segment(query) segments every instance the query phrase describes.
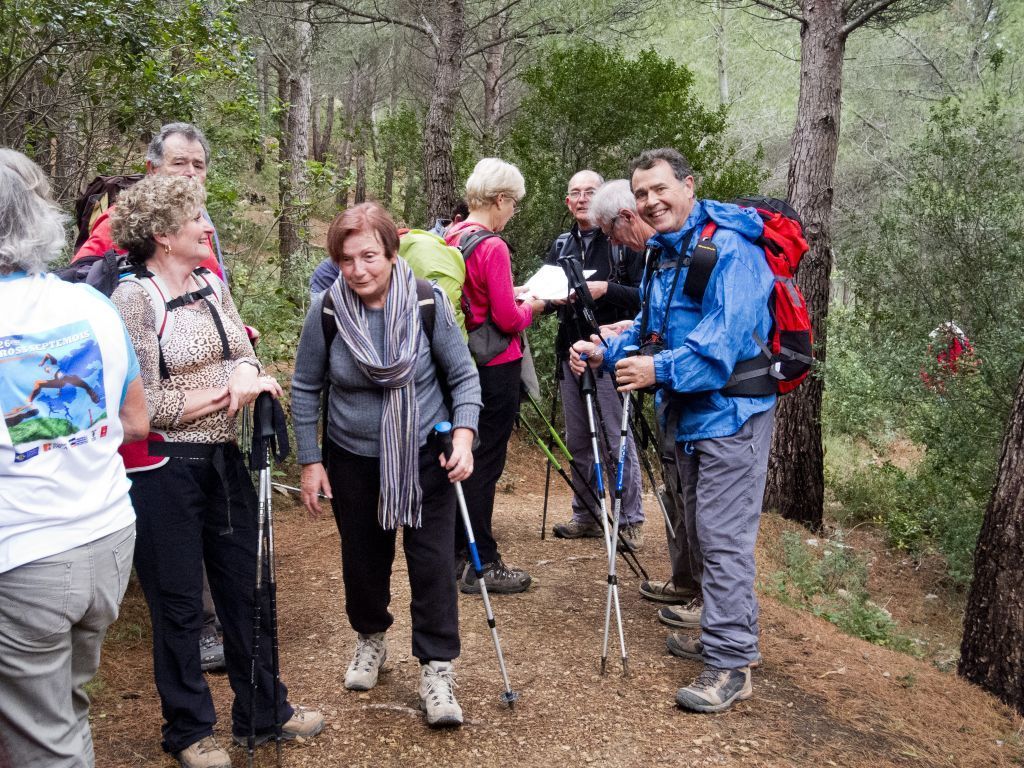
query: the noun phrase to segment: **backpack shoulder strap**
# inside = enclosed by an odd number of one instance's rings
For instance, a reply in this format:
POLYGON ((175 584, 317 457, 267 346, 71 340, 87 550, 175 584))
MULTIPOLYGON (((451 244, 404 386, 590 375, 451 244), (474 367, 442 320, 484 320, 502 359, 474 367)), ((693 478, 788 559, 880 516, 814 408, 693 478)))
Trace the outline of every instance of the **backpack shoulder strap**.
POLYGON ((566 232, 559 234, 555 241, 555 245, 558 256, 561 256, 565 248, 571 237, 572 232, 566 232))
POLYGON ((334 304, 330 289, 323 293, 323 302, 321 314, 321 326, 323 334, 326 352, 329 357, 331 347, 338 332, 335 317, 334 304))
POLYGON ((418 306, 420 314, 421 323, 429 341, 432 345, 434 331, 436 312, 436 305, 433 284, 426 280, 417 278, 416 283, 418 306))
POLYGON ((458 247, 463 256, 464 260, 468 261, 470 257, 478 245, 484 241, 491 238, 496 237, 503 240, 500 234, 484 229, 477 229, 463 236, 460 240, 458 247))
POLYGON ((167 303, 170 299, 170 292, 162 279, 148 271, 140 271, 120 276, 120 282, 133 283, 141 287, 145 292, 154 311, 155 319, 155 328, 161 348, 165 345, 170 337, 174 327, 174 315, 167 310, 167 303))
POLYGON ((709 221, 702 230, 699 240, 692 253, 686 279, 683 288, 684 293, 697 303, 701 304, 711 275, 718 261, 718 251, 712 240, 717 227, 715 221, 709 221))
POLYGON ((219 304, 223 303, 223 283, 220 278, 208 269, 204 267, 199 267, 192 271, 198 283, 202 286, 209 286, 213 295, 219 304))

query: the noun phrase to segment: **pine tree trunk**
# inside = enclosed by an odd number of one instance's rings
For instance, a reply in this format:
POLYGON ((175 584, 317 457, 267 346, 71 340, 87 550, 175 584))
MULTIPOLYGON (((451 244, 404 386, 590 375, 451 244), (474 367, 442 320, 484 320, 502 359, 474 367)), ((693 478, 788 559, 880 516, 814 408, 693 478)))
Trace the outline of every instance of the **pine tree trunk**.
POLYGON ((456 199, 452 147, 452 128, 460 81, 463 42, 465 34, 465 11, 464 0, 444 0, 439 6, 438 26, 440 30, 430 103, 424 129, 424 159, 426 190, 428 198, 428 221, 447 215, 454 207, 456 199))
POLYGON ((311 81, 312 27, 307 21, 296 20, 293 27, 294 53, 290 70, 284 74, 282 86, 286 91, 289 104, 285 117, 285 130, 282 136, 282 166, 279 179, 281 214, 279 222, 279 253, 281 269, 281 285, 290 288, 297 267, 304 255, 302 235, 306 228, 305 163, 309 153, 309 129, 312 94, 311 81))
POLYGON ((1022 372, 1004 439, 996 484, 987 508, 975 552, 975 571, 966 606, 960 659, 958 667, 959 674, 989 691, 1024 715, 1024 372, 1022 372))
MULTIPOLYGON (((484 53, 485 65, 483 88, 484 102, 484 121, 481 150, 484 155, 493 155, 500 139, 500 128, 499 123, 502 109, 503 83, 501 78, 504 66, 505 43, 499 43, 494 45, 484 53)), ((505 20, 508 14, 503 14, 497 19, 492 39, 500 40, 505 31, 505 20)))
POLYGON ((727 63, 727 56, 728 52, 726 30, 726 6, 724 0, 718 0, 717 17, 713 23, 716 40, 718 81, 720 106, 728 106, 730 102, 727 63))
MULTIPOLYGON (((809 0, 804 5, 805 24, 802 29, 799 101, 788 178, 788 198, 800 215, 810 250, 802 262, 797 279, 810 308, 816 355, 821 364, 825 359, 827 318, 832 257, 832 237, 831 220, 840 124, 843 59, 846 40, 842 32, 842 3, 838 0, 809 0)), ((816 529, 821 526, 824 503, 824 476, 821 428, 822 378, 813 375, 796 391, 779 399, 766 490, 766 506, 777 509, 783 516, 816 529)))

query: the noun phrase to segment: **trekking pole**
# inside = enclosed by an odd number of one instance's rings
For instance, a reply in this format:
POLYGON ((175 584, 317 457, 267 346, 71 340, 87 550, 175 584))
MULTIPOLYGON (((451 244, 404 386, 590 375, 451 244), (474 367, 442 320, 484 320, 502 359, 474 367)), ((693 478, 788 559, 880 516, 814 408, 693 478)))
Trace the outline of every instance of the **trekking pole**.
MULTIPOLYGON (((545 489, 540 536, 542 542, 545 538, 546 532, 546 521, 548 508, 552 463, 549 458, 546 469, 545 489)), ((560 389, 559 385, 561 364, 556 355, 556 374, 555 379, 556 385, 552 399, 551 412, 551 417, 548 423, 553 423, 555 419, 556 411, 560 389)), ((553 435, 549 435, 547 450, 549 456, 553 441, 553 435)), ((532 395, 527 391, 528 397, 533 400, 532 395)))
MULTIPOLYGON (((624 676, 628 676, 628 657, 622 627, 616 568, 616 557, 609 556, 609 567, 601 666, 601 674, 605 675, 607 661, 611 612, 614 601, 617 618, 621 658, 624 676)), ((627 397, 623 402, 623 409, 620 430, 615 486, 613 497, 613 541, 618 533, 622 508, 622 497, 624 474, 628 440, 632 398, 627 397)), ((624 348, 627 357, 636 355, 639 351, 638 347, 631 345, 624 348)))
MULTIPOLYGON (((457 481, 454 485, 459 508, 466 534, 471 563, 479 583, 487 621, 494 645, 505 690, 501 697, 502 702, 507 704, 512 710, 520 695, 512 689, 507 671, 494 616, 473 532, 461 483, 457 481)), ((441 422, 435 425, 432 435, 440 447, 446 459, 452 455, 452 424, 448 422, 441 422)))
MULTIPOLYGON (((609 535, 603 473, 597 436, 595 417, 596 383, 593 373, 584 355, 580 355, 585 364, 583 373, 580 377, 580 394, 585 400, 599 496, 602 526, 608 559, 611 564, 608 579, 610 593, 614 595, 616 619, 620 638, 624 637, 623 633, 621 613, 619 605, 618 585, 613 577, 617 541, 609 535)), ((613 520, 613 524, 617 536, 617 523, 613 520)), ((606 627, 610 619, 606 618, 606 627)), ((622 648, 625 655, 624 641, 622 648)))
MULTIPOLYGON (((521 422, 529 432, 532 438, 545 455, 560 477, 574 494, 579 495, 577 488, 568 474, 551 451, 545 445, 543 440, 526 420, 521 420, 521 422)), ((643 568, 638 559, 635 552, 625 544, 620 535, 619 542, 624 545, 617 550, 636 577, 649 581, 649 576, 643 568)), ((589 505, 585 504, 585 508, 595 523, 599 523, 598 516, 589 505)), ((597 497, 592 488, 586 486, 593 500, 597 501, 597 497)))
POLYGON ((280 678, 278 632, 276 601, 276 579, 274 559, 274 543, 270 464, 271 460, 270 440, 275 436, 273 420, 273 401, 269 393, 260 393, 255 404, 255 420, 252 438, 256 443, 259 469, 256 579, 253 594, 253 637, 250 664, 249 716, 250 726, 247 740, 248 762, 249 768, 253 767, 256 737, 255 726, 255 699, 258 682, 257 676, 262 618, 263 571, 264 561, 268 564, 267 590, 269 601, 270 618, 272 681, 272 701, 274 713, 274 736, 276 744, 276 760, 279 767, 282 763, 282 724, 279 718, 279 690, 280 678))

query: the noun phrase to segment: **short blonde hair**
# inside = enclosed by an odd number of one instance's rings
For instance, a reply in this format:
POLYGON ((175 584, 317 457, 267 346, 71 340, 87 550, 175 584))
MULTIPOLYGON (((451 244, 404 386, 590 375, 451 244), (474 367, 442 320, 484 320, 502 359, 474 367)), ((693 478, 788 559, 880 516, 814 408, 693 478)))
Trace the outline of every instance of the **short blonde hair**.
POLYGON ((134 264, 142 264, 154 254, 156 245, 154 235, 174 234, 206 204, 206 189, 196 180, 189 177, 160 174, 150 174, 120 194, 110 215, 111 233, 114 242, 129 253, 129 261, 134 264))
POLYGON ((470 208, 480 208, 494 204, 498 196, 503 193, 512 197, 517 201, 521 200, 526 192, 524 177, 515 165, 496 158, 484 158, 477 163, 466 183, 466 201, 470 208))

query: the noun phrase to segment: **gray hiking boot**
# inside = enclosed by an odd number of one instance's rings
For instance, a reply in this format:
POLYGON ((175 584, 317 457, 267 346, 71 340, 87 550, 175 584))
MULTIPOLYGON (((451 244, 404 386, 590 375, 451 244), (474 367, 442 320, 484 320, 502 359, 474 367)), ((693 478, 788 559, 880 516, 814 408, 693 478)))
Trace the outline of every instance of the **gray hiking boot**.
POLYGON ((642 597, 657 602, 680 604, 687 603, 696 597, 698 593, 690 589, 676 587, 671 580, 663 581, 651 581, 642 581, 639 587, 639 591, 642 597))
POLYGON ((432 661, 421 666, 421 675, 419 685, 420 707, 425 711, 427 724, 432 727, 457 727, 463 723, 463 713, 454 696, 455 679, 452 662, 432 661))
POLYGON ((599 538, 603 537, 603 530, 599 523, 591 521, 582 522, 572 519, 566 523, 555 524, 552 529, 553 534, 558 538, 570 539, 587 538, 599 538))
POLYGON ((203 672, 212 672, 225 670, 226 666, 224 655, 224 651, 223 640, 213 631, 201 635, 199 643, 201 662, 201 668, 203 672))
MULTIPOLYGON (((676 657, 699 661, 704 661, 704 646, 699 637, 682 632, 678 631, 670 633, 666 639, 666 646, 669 652, 676 657)), ((762 655, 758 651, 754 660, 750 661, 748 665, 751 670, 758 668, 762 660, 762 655)))
MULTIPOLYGON (((512 594, 525 592, 533 581, 530 575, 521 569, 508 567, 500 557, 493 562, 483 565, 482 572, 489 594, 512 594)), ((460 591, 465 594, 479 594, 481 589, 475 572, 471 563, 468 564, 460 581, 460 591)))
POLYGON ((720 712, 730 708, 735 702, 749 699, 752 695, 751 677, 749 666, 736 669, 723 669, 706 665, 700 675, 688 686, 678 690, 675 699, 678 706, 691 711, 705 713, 720 712))
POLYGON ((175 757, 183 768, 231 768, 232 764, 230 756, 226 750, 219 746, 213 735, 202 738, 176 754, 175 757))
POLYGON ((364 691, 372 689, 376 685, 379 674, 387 658, 387 643, 384 632, 367 635, 357 633, 357 641, 354 655, 345 675, 344 686, 350 690, 364 691))
POLYGON ((658 619, 663 623, 669 626, 690 629, 699 629, 701 625, 700 621, 703 608, 703 597, 699 595, 684 605, 678 606, 674 605, 662 607, 658 612, 658 619))

